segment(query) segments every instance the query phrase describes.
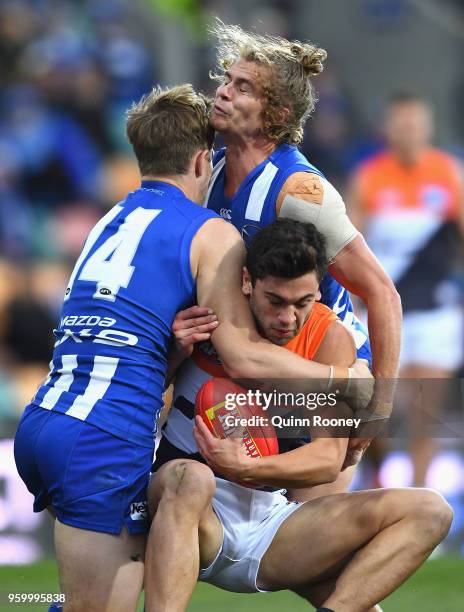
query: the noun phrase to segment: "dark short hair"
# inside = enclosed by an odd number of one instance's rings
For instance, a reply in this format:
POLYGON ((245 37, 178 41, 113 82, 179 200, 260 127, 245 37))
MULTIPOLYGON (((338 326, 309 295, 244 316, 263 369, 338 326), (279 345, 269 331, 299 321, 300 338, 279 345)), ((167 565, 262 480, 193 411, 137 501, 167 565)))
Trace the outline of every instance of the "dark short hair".
POLYGON ((126 130, 128 139, 133 147, 142 175, 155 176, 168 176, 186 174, 190 162, 194 154, 203 149, 211 149, 214 137, 214 131, 209 124, 209 114, 211 103, 205 96, 196 92, 190 84, 186 84, 168 89, 156 88, 146 95, 127 112, 126 130))
POLYGON ((247 254, 246 265, 250 275, 252 284, 269 276, 288 279, 293 279, 315 270, 319 283, 326 272, 328 264, 325 238, 312 223, 304 223, 289 219, 278 219, 261 230, 253 237, 247 254))

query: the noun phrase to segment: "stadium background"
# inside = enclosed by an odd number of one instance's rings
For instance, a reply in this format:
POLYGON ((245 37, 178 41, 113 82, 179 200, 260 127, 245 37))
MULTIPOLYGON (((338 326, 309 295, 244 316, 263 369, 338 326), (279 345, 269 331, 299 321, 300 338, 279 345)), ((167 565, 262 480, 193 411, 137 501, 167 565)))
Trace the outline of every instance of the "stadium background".
MULTIPOLYGON (((214 88, 207 75, 214 63, 214 53, 204 31, 211 14, 262 32, 311 39, 329 51, 325 72, 314 81, 320 99, 307 129, 303 149, 343 194, 350 169, 382 145, 379 119, 385 97, 395 90, 407 88, 425 95, 436 109, 438 145, 464 158, 464 72, 464 6, 461 0, 238 0, 232 3, 225 0, 1 0, 0 11, 0 561, 0 610, 7 592, 56 592, 56 570, 47 559, 53 556, 52 527, 48 517, 32 514, 30 496, 17 476, 12 457, 12 438, 20 413, 47 370, 51 346, 50 330, 55 324, 69 270, 90 227, 104 211, 138 183, 137 169, 124 138, 124 111, 156 82, 167 86, 187 81, 211 93, 214 88)), ((464 594, 457 575, 463 570, 464 542, 464 441, 462 436, 441 440, 440 451, 430 469, 428 483, 441 491, 455 508, 455 522, 437 561, 431 561, 400 593, 387 610, 462 610, 464 594)), ((191 610, 273 610, 273 605, 298 610, 298 600, 286 594, 240 598, 202 586, 194 598, 191 610)), ((405 438, 388 440, 389 452, 379 473, 383 485, 408 485, 412 476, 405 438)), ((369 456, 364 462, 355 486, 362 488, 373 484, 369 456)), ((456 407, 462 421, 462 400, 456 407)))

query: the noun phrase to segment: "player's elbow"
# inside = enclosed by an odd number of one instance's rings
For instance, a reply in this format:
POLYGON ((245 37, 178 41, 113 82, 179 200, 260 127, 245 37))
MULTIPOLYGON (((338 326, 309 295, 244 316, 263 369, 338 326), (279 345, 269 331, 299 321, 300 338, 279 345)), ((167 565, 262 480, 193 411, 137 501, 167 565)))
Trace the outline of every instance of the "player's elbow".
POLYGON ((223 364, 224 369, 228 377, 235 379, 255 379, 263 377, 263 373, 261 369, 257 367, 253 360, 242 357, 240 358, 229 360, 223 364))
POLYGON ((400 295, 392 281, 388 278, 389 282, 384 294, 384 299, 387 304, 388 310, 395 321, 401 322, 402 316, 402 304, 400 295))
POLYGON ((336 481, 340 473, 344 459, 343 447, 337 444, 332 447, 334 448, 327 448, 325 452, 323 463, 321 463, 321 467, 318 480, 321 481, 315 484, 328 484, 336 481))
POLYGON ((270 375, 269 367, 266 367, 265 361, 260 358, 261 353, 258 351, 247 350, 245 347, 242 351, 227 355, 223 360, 223 365, 227 375, 231 378, 243 378, 256 379, 269 377, 270 375))
POLYGON ((376 276, 373 282, 366 284, 365 296, 365 300, 369 305, 369 301, 376 301, 381 300, 384 305, 388 308, 390 312, 396 312, 401 314, 402 309, 401 302, 401 298, 393 282, 385 272, 376 276))
POLYGON ((386 275, 384 279, 382 279, 381 287, 381 291, 384 298, 389 302, 391 307, 395 310, 401 311, 402 308, 401 303, 401 298, 392 280, 386 275))
POLYGON ((320 482, 316 484, 327 484, 335 482, 340 474, 341 466, 340 462, 333 461, 329 461, 322 471, 321 469, 320 482))

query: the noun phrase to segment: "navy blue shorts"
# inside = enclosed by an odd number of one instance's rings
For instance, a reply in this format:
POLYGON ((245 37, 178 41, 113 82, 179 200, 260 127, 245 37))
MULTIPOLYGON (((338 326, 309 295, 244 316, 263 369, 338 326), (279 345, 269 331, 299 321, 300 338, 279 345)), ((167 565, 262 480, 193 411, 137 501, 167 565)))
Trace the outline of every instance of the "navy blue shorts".
POLYGON ((138 446, 110 434, 88 423, 60 413, 29 405, 23 415, 16 433, 14 450, 17 469, 30 492, 35 496, 34 511, 39 512, 51 505, 61 523, 79 528, 119 535, 124 525, 131 534, 146 533, 149 528, 146 494, 150 469, 153 457, 153 449, 138 446))

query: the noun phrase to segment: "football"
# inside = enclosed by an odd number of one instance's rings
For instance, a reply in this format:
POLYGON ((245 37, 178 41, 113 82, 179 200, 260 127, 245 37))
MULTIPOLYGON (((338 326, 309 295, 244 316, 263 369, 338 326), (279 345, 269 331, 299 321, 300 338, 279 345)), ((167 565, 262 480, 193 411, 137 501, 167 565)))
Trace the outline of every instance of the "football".
POLYGON ((249 396, 247 390, 228 379, 218 378, 212 378, 202 385, 197 394, 195 408, 196 414, 201 417, 209 429, 216 437, 223 438, 241 435, 246 452, 250 457, 255 458, 276 454, 279 452, 278 441, 274 427, 269 421, 266 411, 249 396), (241 398, 241 401, 233 401, 232 398, 241 398))

